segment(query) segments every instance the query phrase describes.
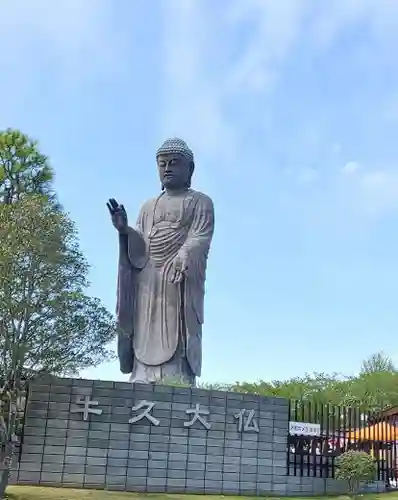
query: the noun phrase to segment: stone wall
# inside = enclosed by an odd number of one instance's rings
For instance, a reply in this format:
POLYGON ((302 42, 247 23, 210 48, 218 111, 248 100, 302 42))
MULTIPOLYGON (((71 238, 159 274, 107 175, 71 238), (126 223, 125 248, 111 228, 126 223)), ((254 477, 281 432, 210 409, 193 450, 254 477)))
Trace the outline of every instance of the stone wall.
POLYGON ((267 494, 331 493, 344 491, 345 484, 332 480, 286 476, 286 447, 288 424, 288 401, 280 398, 265 398, 226 392, 144 385, 75 379, 53 379, 33 386, 31 390, 23 441, 21 460, 16 481, 21 484, 61 485, 72 487, 101 488, 130 491, 258 495, 267 494))

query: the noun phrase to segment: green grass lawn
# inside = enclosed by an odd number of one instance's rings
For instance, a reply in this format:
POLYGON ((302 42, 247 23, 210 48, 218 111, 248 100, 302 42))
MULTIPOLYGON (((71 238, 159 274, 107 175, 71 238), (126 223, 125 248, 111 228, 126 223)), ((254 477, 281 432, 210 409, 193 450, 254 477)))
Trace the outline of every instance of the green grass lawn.
MULTIPOLYGON (((119 492, 101 491, 77 489, 38 487, 10 486, 7 491, 9 498, 13 500, 138 500, 142 499, 147 500, 219 500, 225 498, 228 500, 245 500, 245 497, 229 497, 210 495, 186 495, 125 493, 119 492)), ((367 500, 398 500, 398 492, 384 494, 373 494, 361 495, 360 499, 367 500)), ((341 496, 333 498, 336 500, 348 500, 348 496, 341 496)), ((295 500, 309 500, 309 497, 296 497, 295 500)), ((310 497, 312 500, 323 497, 310 497)))
MULTIPOLYGON (((183 495, 149 494, 130 493, 79 489, 41 487, 19 486, 10 486, 7 490, 7 495, 10 500, 138 500, 142 499, 149 500, 199 500, 201 497, 194 495, 183 495)), ((217 496, 206 498, 208 500, 212 499, 217 500, 221 498, 217 496)))
MULTIPOLYGON (((213 496, 195 495, 159 494, 127 493, 121 492, 79 489, 41 487, 20 486, 9 486, 7 490, 7 495, 10 500, 142 500, 205 500, 219 500, 225 497, 212 495, 213 496)), ((244 500, 244 497, 226 497, 230 500, 244 500)), ((393 500, 398 500, 398 497, 393 500)))

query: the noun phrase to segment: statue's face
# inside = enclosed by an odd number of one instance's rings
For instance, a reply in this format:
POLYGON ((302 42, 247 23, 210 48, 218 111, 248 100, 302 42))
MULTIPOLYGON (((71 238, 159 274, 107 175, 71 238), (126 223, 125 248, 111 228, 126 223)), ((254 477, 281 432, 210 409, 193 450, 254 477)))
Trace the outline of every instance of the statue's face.
POLYGON ((167 189, 182 189, 188 185, 193 169, 193 164, 180 154, 166 154, 158 156, 157 161, 160 179, 163 186, 167 189))

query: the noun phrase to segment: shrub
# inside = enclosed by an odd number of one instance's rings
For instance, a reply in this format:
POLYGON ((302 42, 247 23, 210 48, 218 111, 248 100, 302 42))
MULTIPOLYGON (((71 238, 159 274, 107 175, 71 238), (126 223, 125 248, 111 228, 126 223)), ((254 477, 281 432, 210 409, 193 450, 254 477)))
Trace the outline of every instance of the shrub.
POLYGON ((360 451, 349 450, 341 455, 337 460, 337 470, 336 479, 345 480, 348 482, 349 492, 354 493, 358 492, 360 482, 370 482, 375 479, 376 467, 374 458, 367 453, 360 451))

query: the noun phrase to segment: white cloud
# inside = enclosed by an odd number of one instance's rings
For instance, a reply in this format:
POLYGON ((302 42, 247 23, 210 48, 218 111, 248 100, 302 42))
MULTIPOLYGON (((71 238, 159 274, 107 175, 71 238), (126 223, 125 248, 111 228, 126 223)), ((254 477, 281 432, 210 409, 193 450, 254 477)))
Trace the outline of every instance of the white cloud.
POLYGON ((208 64, 212 56, 208 51, 208 39, 209 33, 206 29, 210 24, 205 7, 200 0, 169 0, 163 4, 163 42, 161 48, 161 59, 164 75, 161 85, 162 95, 162 107, 160 119, 160 134, 162 138, 175 135, 180 136, 192 145, 197 157, 204 159, 224 156, 225 164, 220 166, 227 168, 228 156, 233 157, 234 146, 237 142, 234 129, 227 121, 223 107, 223 85, 212 75, 208 64), (169 22, 172 18, 172 28, 169 22))
POLYGON ((370 213, 379 216, 389 212, 398 210, 398 172, 395 168, 394 170, 377 170, 368 172, 362 176, 359 186, 361 195, 362 195, 365 206, 370 213))
MULTIPOLYGON (((351 176, 351 183, 343 182, 337 192, 331 192, 335 199, 344 200, 345 207, 354 213, 358 217, 362 217, 364 221, 369 217, 374 220, 381 218, 388 214, 398 211, 398 172, 397 168, 385 167, 366 169, 362 167, 355 171, 355 175, 351 176)), ((342 215, 346 218, 350 214, 346 213, 342 215)))
MULTIPOLYGON (((217 171, 239 170, 250 151, 245 148, 245 139, 257 134, 257 141, 265 136, 264 123, 272 127, 267 111, 268 101, 289 59, 301 43, 308 59, 328 49, 346 29, 360 24, 368 26, 369 46, 384 47, 397 40, 398 4, 395 0, 336 0, 329 2, 314 0, 231 0, 224 5, 204 0, 167 0, 158 4, 162 19, 162 33, 157 43, 162 73, 157 83, 162 104, 159 114, 159 140, 170 135, 181 135, 192 145, 199 160, 209 160, 217 171)), ((2 52, 2 72, 24 77, 1 80, 0 89, 14 100, 28 92, 32 74, 38 80, 41 70, 36 67, 39 53, 44 68, 56 71, 60 81, 79 83, 86 78, 113 77, 125 67, 131 69, 131 35, 125 28, 118 30, 119 19, 126 10, 126 3, 117 11, 113 0, 0 0, 0 43, 10 49, 2 52)), ((303 141, 300 134, 307 118, 303 118, 286 142, 286 150, 293 152, 287 163, 301 166, 320 164, 319 172, 305 167, 295 172, 295 180, 307 184, 313 182, 322 172, 324 151, 316 143, 323 144, 323 128, 314 124, 314 139, 303 141)), ((387 183, 368 179, 356 162, 348 162, 340 173, 356 175, 358 186, 368 198, 382 197, 382 189, 392 189, 387 183)), ((336 142, 332 147, 334 156, 342 152, 341 143, 336 142)), ((394 59, 390 51, 379 51, 381 57, 394 59)), ((328 142, 329 153, 334 137, 328 142)), ((144 18, 143 22, 150 23, 152 18, 144 18)))
POLYGON ((383 112, 383 118, 388 122, 393 123, 397 123, 398 121, 398 93, 394 93, 393 95, 389 95, 386 99, 386 101, 383 112))
MULTIPOLYGON (((272 88, 282 65, 294 44, 308 2, 289 0, 285 3, 266 0, 231 1, 226 10, 200 0, 169 0, 164 3, 163 20, 164 25, 162 62, 165 75, 163 86, 162 134, 181 133, 194 140, 201 152, 210 158, 222 157, 229 170, 236 161, 236 153, 249 127, 250 114, 254 112, 258 123, 259 107, 245 100, 245 94, 272 88), (244 108, 245 122, 229 116, 231 102, 244 108), (239 46, 234 56, 231 47, 237 41, 236 37, 242 26, 248 27, 249 40, 239 39, 239 46), (170 19, 173 19, 173 29, 170 29, 170 19)), ((260 126, 256 132, 260 135, 264 133, 260 126)))
MULTIPOLYGON (((307 55, 317 54, 328 49, 346 29, 363 23, 369 27, 369 39, 380 48, 397 41, 398 19, 398 3, 394 0, 335 0, 331 2, 320 2, 316 0, 248 0, 244 2, 237 0, 231 4, 229 17, 238 29, 243 23, 250 23, 250 36, 237 60, 230 77, 231 84, 248 91, 270 90, 276 82, 288 58, 295 50, 300 43, 306 42, 307 55)), ((389 51, 387 56, 393 61, 395 56, 389 51)))
POLYGON ((334 142, 336 143, 333 143, 332 148, 333 153, 338 154, 342 151, 342 144, 338 142, 334 142))
POLYGON ((314 182, 318 177, 319 173, 316 169, 312 168, 302 168, 298 173, 298 182, 301 184, 310 184, 314 182))
POLYGON ((230 17, 236 30, 243 23, 251 23, 250 36, 235 64, 231 74, 231 84, 240 90, 255 91, 261 91, 271 89, 276 82, 285 61, 301 33, 302 26, 311 3, 307 0, 250 0, 243 2, 237 0, 232 5, 230 17))
POLYGON ((388 175, 383 171, 375 171, 364 174, 361 180, 361 186, 366 190, 370 192, 380 191, 380 189, 384 191, 386 187, 390 184, 390 180, 388 175))
POLYGON ((299 167, 289 167, 282 169, 282 174, 284 178, 288 181, 290 185, 310 185, 314 183, 319 177, 319 172, 317 169, 309 167, 299 167))
POLYGON ((356 162, 354 161, 350 161, 346 163, 342 169, 343 176, 344 175, 350 176, 354 174, 360 169, 360 165, 356 162))
POLYGON ((112 25, 112 2, 108 0, 33 0, 0 0, 0 44, 8 49, 2 51, 2 65, 14 70, 13 74, 23 74, 22 80, 26 83, 29 79, 29 73, 34 72, 36 77, 40 72, 42 65, 47 69, 55 69, 61 80, 65 78, 68 82, 77 81, 94 73, 94 77, 121 68, 121 59, 122 47, 117 33, 112 25))
MULTIPOLYGON (((164 43, 162 64, 166 74, 163 86, 162 132, 180 130, 200 143, 200 149, 211 157, 241 150, 243 139, 256 121, 258 136, 263 135, 267 114, 267 98, 275 88, 288 60, 301 44, 309 59, 328 49, 348 27, 368 26, 369 41, 379 44, 392 37, 396 37, 391 18, 398 19, 398 3, 393 0, 336 0, 332 2, 320 2, 316 0, 237 0, 228 2, 228 9, 203 0, 169 0, 163 4, 164 43), (231 109, 237 107, 242 110, 240 118, 230 117, 231 109), (389 28, 383 33, 382 26, 388 21, 389 28), (261 95, 261 104, 255 101, 261 95)), ((341 146, 335 145, 335 153, 340 152, 341 146)))
MULTIPOLYGON (((318 2, 314 20, 311 24, 311 29, 315 44, 314 47, 315 51, 319 50, 323 50, 328 47, 340 36, 348 29, 362 24, 368 27, 369 40, 378 45, 380 44, 384 46, 394 40, 396 41, 396 30, 398 26, 398 3, 394 0, 335 0, 332 2, 318 2)), ((384 55, 379 54, 380 58, 384 55)))

